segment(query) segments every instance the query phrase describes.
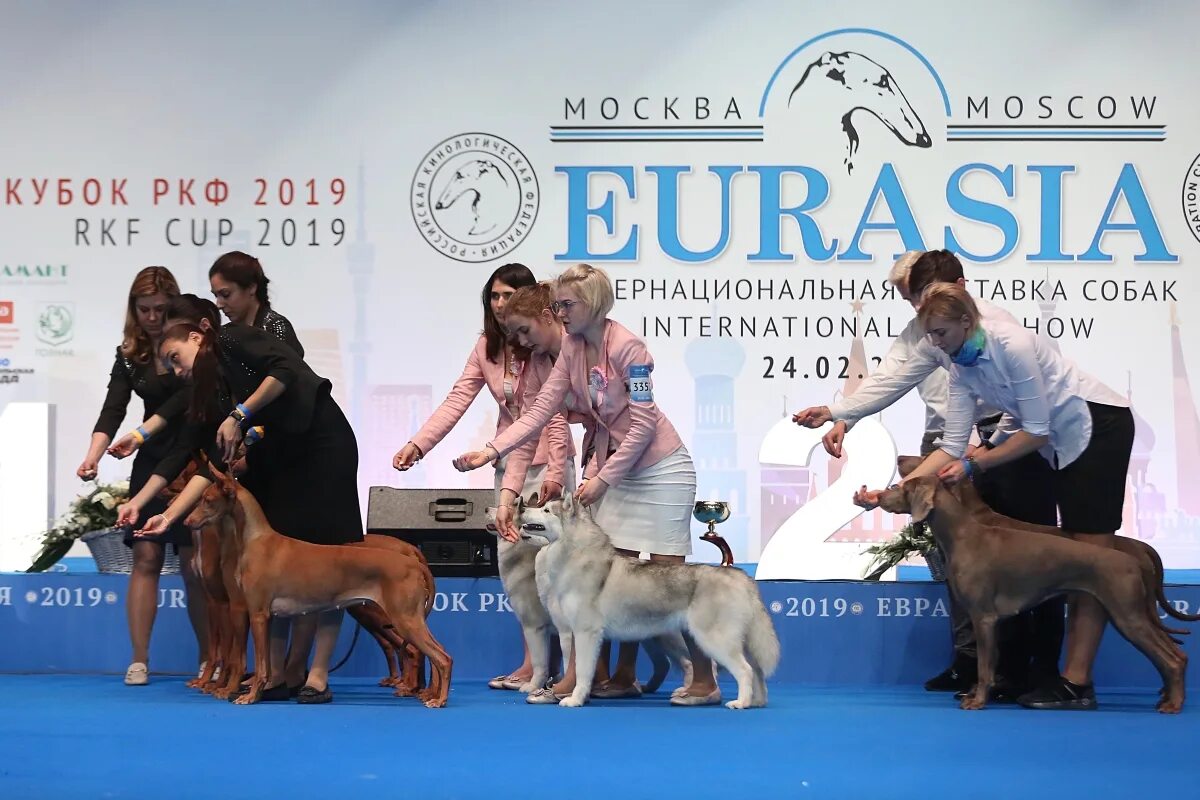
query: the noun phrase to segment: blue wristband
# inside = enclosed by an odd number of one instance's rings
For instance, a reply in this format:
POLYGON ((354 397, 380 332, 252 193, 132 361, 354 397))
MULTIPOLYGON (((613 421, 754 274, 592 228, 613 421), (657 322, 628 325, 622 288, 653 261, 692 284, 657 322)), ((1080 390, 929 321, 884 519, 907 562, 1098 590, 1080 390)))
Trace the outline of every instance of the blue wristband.
POLYGON ((151 437, 151 433, 147 432, 144 426, 137 426, 136 430, 143 438, 143 442, 151 437))
POLYGON ((242 403, 238 403, 236 407, 243 415, 246 420, 250 419, 252 415, 251 411, 242 403))
POLYGON ((974 463, 969 459, 965 457, 959 460, 965 471, 967 478, 972 478, 974 471, 974 463))

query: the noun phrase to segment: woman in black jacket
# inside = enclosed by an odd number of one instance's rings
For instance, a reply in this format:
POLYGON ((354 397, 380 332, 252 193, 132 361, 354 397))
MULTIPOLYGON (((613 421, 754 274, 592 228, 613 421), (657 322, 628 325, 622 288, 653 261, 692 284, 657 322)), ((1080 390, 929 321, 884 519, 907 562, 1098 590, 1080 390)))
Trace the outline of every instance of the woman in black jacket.
POLYGON ((232 251, 219 257, 209 270, 210 287, 218 308, 224 313, 231 323, 246 325, 260 329, 285 342, 303 358, 304 351, 289 320, 274 310, 270 302, 268 288, 269 281, 259 260, 241 251, 232 251))
MULTIPOLYGON (((158 352, 177 375, 193 387, 187 422, 172 453, 160 462, 146 487, 121 510, 121 521, 132 522, 148 499, 181 472, 194 448, 215 448, 217 461, 229 461, 250 425, 262 425, 267 433, 261 445, 271 449, 263 471, 253 482, 253 491, 273 528, 287 536, 316 544, 341 544, 363 540, 357 483, 357 444, 352 428, 330 394, 331 382, 319 376, 288 346, 257 329, 233 323, 215 332, 184 323, 169 327, 158 352)), ((336 642, 341 611, 321 613, 312 668, 298 696, 301 703, 329 702, 328 667, 336 642)), ((198 474, 163 513, 149 520, 136 536, 154 536, 188 514, 211 481, 198 474)), ((281 673, 287 625, 272 624, 272 672, 264 699, 286 699, 289 689, 281 673)))
MULTIPOLYGON (((155 356, 163 333, 166 305, 180 293, 174 276, 163 266, 143 268, 135 278, 127 298, 123 343, 118 347, 110 376, 107 394, 93 433, 89 450, 76 474, 85 481, 96 478, 98 464, 125 416, 133 393, 144 403, 143 420, 147 420, 185 387, 155 356)), ((148 681, 149 645, 157 608, 159 577, 168 545, 176 547, 189 600, 188 611, 198 642, 204 642, 204 605, 190 599, 203 594, 191 565, 192 543, 190 532, 179 523, 164 529, 158 537, 136 539, 126 533, 125 544, 133 549, 133 567, 128 590, 126 606, 133 658, 124 678, 127 685, 145 685, 148 681)), ((155 466, 172 449, 179 424, 161 426, 153 437, 141 426, 126 436, 145 444, 133 462, 130 483, 131 495, 140 492, 150 479, 155 466)), ((152 496, 140 509, 136 524, 162 512, 167 503, 152 496)))

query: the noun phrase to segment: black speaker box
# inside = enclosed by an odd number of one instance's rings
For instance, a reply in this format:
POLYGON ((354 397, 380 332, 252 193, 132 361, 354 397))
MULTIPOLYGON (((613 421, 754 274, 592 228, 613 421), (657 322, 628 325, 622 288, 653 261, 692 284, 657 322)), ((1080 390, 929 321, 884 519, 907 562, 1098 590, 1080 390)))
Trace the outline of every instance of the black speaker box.
POLYGON ((373 486, 369 491, 366 529, 368 534, 382 534, 397 537, 420 548, 428 561, 432 574, 438 577, 477 577, 498 575, 497 538, 495 533, 487 530, 488 519, 486 509, 496 503, 493 489, 416 489, 373 486))

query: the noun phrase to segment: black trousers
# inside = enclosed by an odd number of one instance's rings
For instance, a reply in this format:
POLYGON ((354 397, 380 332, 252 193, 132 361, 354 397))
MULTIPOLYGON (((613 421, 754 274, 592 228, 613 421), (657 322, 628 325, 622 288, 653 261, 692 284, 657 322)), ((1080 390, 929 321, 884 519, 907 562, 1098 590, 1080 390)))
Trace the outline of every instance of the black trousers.
MULTIPOLYGON (((1032 684, 1057 676, 1065 629, 1065 595, 1046 600, 1034 608, 1000 622, 997 629, 1000 651, 997 672, 1009 680, 1021 684, 1032 684)), ((1035 452, 1015 461, 991 469, 976 478, 976 486, 983 500, 996 512, 1020 521, 1053 526, 1058 524, 1053 469, 1043 457, 1035 452)), ((976 641, 969 617, 951 595, 950 604, 956 660, 974 662, 976 655, 976 641)))

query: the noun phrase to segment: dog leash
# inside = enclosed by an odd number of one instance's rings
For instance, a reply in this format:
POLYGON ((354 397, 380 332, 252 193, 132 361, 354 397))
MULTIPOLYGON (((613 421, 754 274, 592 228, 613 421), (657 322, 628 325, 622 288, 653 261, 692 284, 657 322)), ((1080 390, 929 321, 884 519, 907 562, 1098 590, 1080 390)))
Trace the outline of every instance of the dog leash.
POLYGON ((345 665, 352 654, 358 639, 362 625, 356 621, 352 640, 346 653, 340 661, 336 665, 329 669, 329 673, 332 674, 345 665))

